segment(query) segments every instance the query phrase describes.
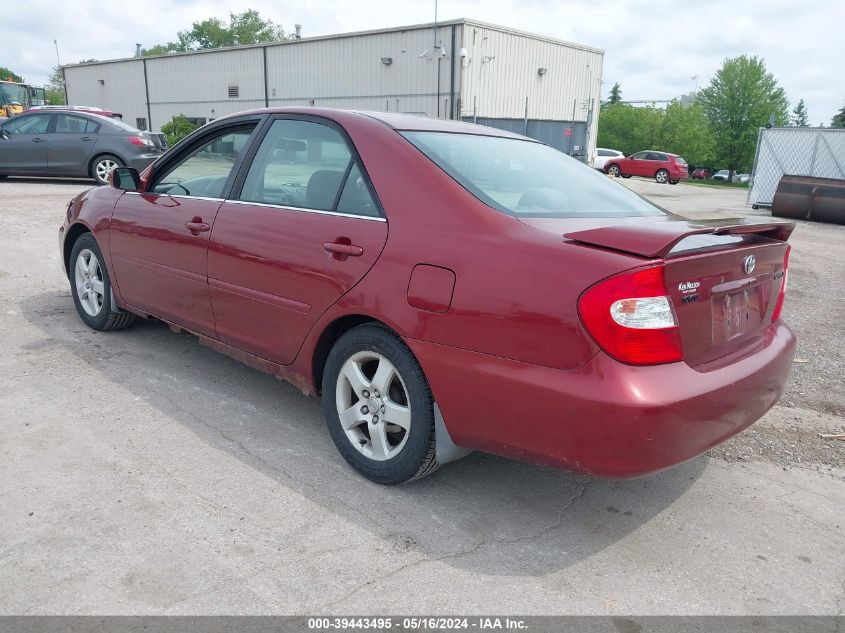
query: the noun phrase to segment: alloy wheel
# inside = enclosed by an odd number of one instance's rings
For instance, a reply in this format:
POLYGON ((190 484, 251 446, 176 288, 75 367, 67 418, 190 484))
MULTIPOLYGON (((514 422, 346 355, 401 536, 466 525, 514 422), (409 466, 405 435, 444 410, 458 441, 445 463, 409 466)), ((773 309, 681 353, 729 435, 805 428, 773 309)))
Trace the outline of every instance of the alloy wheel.
POLYGON ((103 159, 96 164, 95 171, 97 179, 104 183, 108 182, 108 177, 112 170, 119 166, 118 163, 110 159, 103 159))
POLYGON ((395 366, 383 355, 374 351, 361 351, 350 356, 342 366, 337 379, 335 398, 340 423, 350 443, 366 457, 376 461, 385 461, 399 455, 408 440, 412 419, 408 391, 402 378, 395 366))
POLYGON ((79 252, 75 267, 75 285, 80 304, 85 312, 90 316, 95 317, 102 311, 105 289, 102 268, 96 255, 89 249, 84 249, 79 252))

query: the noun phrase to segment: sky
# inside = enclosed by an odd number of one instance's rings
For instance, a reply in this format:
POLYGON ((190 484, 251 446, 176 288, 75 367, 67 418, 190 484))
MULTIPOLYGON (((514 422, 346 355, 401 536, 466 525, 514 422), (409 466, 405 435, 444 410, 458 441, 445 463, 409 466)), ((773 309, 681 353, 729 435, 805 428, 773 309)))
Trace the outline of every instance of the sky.
MULTIPOLYGON (((804 98, 812 125, 829 124, 831 118, 845 103, 842 61, 845 57, 845 3, 841 0, 706 0, 615 0, 610 2, 594 0, 553 1, 547 0, 438 0, 438 19, 467 17, 604 49, 603 98, 615 82, 619 82, 625 100, 667 100, 696 89, 706 86, 725 58, 743 54, 760 55, 786 92, 792 106, 804 98)), ((3 11, 0 27, 0 66, 7 66, 33 84, 44 84, 56 62, 55 37, 62 64, 94 58, 101 60, 132 56, 137 41, 146 47, 176 39, 176 31, 189 29, 193 22, 251 8, 292 32, 295 23, 301 24, 304 37, 430 22, 434 19, 435 0, 303 0, 287 3, 276 0, 230 0, 226 4, 205 0, 149 0, 129 2, 30 0, 3 11)))

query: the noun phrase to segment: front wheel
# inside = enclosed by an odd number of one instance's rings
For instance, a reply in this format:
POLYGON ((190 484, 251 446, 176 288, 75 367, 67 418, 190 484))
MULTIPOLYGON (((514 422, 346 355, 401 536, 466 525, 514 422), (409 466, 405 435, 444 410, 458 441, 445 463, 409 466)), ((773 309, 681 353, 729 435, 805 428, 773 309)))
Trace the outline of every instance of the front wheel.
POLYGON ((338 450, 347 462, 363 476, 377 483, 392 485, 403 483, 424 477, 436 470, 433 402, 429 386, 422 369, 401 338, 381 325, 365 324, 349 331, 338 340, 327 358, 322 384, 322 403, 329 431, 338 450))
POLYGON ((92 163, 90 172, 93 179, 100 185, 108 184, 109 175, 112 170, 123 165, 122 161, 118 157, 111 155, 104 155, 96 158, 92 163))
POLYGON ((113 305, 110 277, 106 268, 104 259, 95 238, 88 232, 78 238, 73 247, 70 260, 69 275, 74 303, 80 317, 90 328, 101 331, 122 329, 129 326, 134 320, 134 315, 119 309, 113 305))
POLYGON ((621 173, 620 169, 619 169, 618 165, 614 164, 613 164, 608 167, 607 171, 608 175, 612 176, 613 177, 618 177, 621 173))
POLYGON ((675 179, 677 180, 671 180, 670 179, 669 184, 673 185, 677 185, 679 181, 679 180, 675 179))
POLYGON ((669 175, 668 171, 664 169, 661 169, 656 172, 655 177, 656 182, 660 184, 666 184, 669 180, 669 175))

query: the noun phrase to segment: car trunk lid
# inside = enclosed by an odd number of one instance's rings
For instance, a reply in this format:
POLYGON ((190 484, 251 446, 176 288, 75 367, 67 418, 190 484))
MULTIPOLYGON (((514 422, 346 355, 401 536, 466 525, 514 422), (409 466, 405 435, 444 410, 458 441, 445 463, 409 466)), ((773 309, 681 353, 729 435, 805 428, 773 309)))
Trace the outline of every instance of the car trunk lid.
POLYGON ((795 226, 791 223, 741 220, 717 220, 703 222, 681 221, 645 222, 606 226, 564 233, 564 237, 576 243, 620 252, 663 265, 666 289, 677 318, 685 361, 696 368, 743 349, 761 337, 771 322, 781 292, 786 271, 787 241, 795 226))

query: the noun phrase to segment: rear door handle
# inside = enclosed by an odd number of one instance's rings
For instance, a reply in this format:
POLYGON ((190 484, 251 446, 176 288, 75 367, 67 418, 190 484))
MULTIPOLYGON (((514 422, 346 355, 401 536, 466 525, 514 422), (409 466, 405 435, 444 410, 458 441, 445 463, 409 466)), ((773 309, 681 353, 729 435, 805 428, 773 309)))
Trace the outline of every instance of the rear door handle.
POLYGON ((201 221, 201 218, 194 218, 193 220, 185 223, 186 228, 188 228, 192 233, 196 234, 202 232, 206 232, 210 230, 210 225, 201 221))
POLYGON ((32 141, 34 143, 41 143, 46 141, 47 140, 39 137, 35 137, 37 138, 33 138, 32 141))
POLYGON ((80 137, 80 140, 85 141, 89 141, 94 140, 94 137, 88 136, 84 136, 80 137))
POLYGON ((363 248, 355 245, 333 242, 329 243, 324 243, 323 248, 327 251, 339 256, 349 256, 358 257, 363 255, 363 248))

